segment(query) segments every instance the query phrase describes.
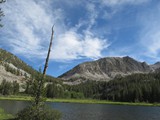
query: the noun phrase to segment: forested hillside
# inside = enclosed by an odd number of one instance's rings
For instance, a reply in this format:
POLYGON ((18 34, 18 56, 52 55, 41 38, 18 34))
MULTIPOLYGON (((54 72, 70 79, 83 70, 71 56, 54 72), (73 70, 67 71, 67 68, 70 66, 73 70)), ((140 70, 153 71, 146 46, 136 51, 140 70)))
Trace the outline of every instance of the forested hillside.
MULTIPOLYGON (((18 57, 7 51, 0 48, 0 94, 4 95, 17 94, 19 92, 23 92, 28 93, 28 91, 32 91, 33 90, 29 90, 31 85, 33 82, 33 80, 35 80, 38 73, 38 70, 33 69, 32 67, 28 65, 24 62, 18 58, 18 57)), ((58 79, 48 75, 47 74, 45 78, 46 82, 59 81, 58 79)))
POLYGON ((117 78, 111 81, 107 82, 90 81, 88 80, 87 82, 77 85, 64 85, 50 84, 46 87, 47 91, 47 97, 56 98, 78 98, 76 99, 83 98, 88 98, 106 100, 118 101, 129 102, 160 102, 160 72, 158 71, 154 73, 144 74, 133 74, 125 77, 117 78))
POLYGON ((73 86, 69 86, 68 89, 70 91, 74 91, 78 92, 83 93, 85 98, 92 98, 108 100, 117 101, 138 102, 136 101, 145 102, 160 102, 160 72, 155 72, 157 73, 143 74, 135 74, 120 78, 118 78, 108 82, 94 82, 89 81, 84 84, 81 84, 73 86))

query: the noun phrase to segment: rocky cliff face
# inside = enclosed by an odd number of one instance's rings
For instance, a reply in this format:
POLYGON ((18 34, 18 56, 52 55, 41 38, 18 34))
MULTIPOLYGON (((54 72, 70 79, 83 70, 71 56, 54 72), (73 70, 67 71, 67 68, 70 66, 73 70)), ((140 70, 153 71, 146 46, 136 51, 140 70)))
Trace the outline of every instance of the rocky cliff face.
POLYGON ((82 81, 89 79, 90 80, 96 80, 98 81, 103 80, 107 81, 112 79, 116 77, 123 76, 135 73, 147 73, 152 72, 156 69, 160 67, 160 64, 156 64, 152 65, 151 66, 144 62, 140 62, 130 57, 126 56, 127 57, 108 57, 100 59, 96 61, 90 62, 86 62, 78 65, 71 70, 67 72, 60 76, 59 77, 65 80, 82 81))

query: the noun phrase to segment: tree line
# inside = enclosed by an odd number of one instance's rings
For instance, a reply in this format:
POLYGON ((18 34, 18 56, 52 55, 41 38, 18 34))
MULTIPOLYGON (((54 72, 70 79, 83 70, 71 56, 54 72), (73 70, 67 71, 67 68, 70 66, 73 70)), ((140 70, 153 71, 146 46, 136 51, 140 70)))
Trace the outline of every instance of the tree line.
MULTIPOLYGON (((55 79, 49 79, 49 77, 45 77, 47 78, 47 82, 45 83, 44 90, 44 96, 50 98, 67 98, 82 99, 87 98, 105 100, 117 101, 130 102, 160 102, 160 70, 154 73, 144 74, 134 74, 123 77, 115 78, 115 79, 108 82, 92 81, 88 80, 87 82, 81 84, 75 85, 64 85, 61 80, 55 79)), ((3 95, 13 94, 17 94, 19 90, 19 84, 16 82, 11 83, 6 81, 7 80, 3 80, 0 86, 0 93, 3 95)), ((25 89, 24 94, 33 95, 34 97, 36 85, 34 82, 35 79, 33 75, 31 78, 26 80, 26 84, 23 88, 25 89)))
POLYGON ((104 82, 92 81, 88 80, 87 82, 81 84, 75 85, 64 85, 60 83, 56 83, 54 82, 47 85, 46 86, 46 96, 52 98, 75 98, 79 99, 84 98, 98 99, 103 100, 120 101, 125 102, 152 102, 150 103, 156 102, 160 102, 160 72, 154 72, 156 73, 142 74, 134 74, 123 77, 115 78, 115 79, 108 82, 104 82))
POLYGON ((107 100, 117 101, 130 102, 160 102, 160 72, 155 72, 157 73, 141 74, 134 74, 124 77, 117 78, 108 82, 97 82, 89 81, 85 83, 73 86, 68 86, 68 90, 71 91, 79 92, 83 94, 85 98, 89 98, 107 100))

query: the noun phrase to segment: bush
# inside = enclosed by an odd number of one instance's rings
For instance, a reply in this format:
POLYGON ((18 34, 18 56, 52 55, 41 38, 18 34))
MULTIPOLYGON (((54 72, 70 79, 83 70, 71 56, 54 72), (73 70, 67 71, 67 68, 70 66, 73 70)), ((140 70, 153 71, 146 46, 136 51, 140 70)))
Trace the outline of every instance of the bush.
POLYGON ((80 92, 76 92, 72 91, 71 94, 71 98, 78 99, 83 99, 84 98, 84 94, 80 92))
POLYGON ((61 116, 61 113, 59 111, 55 110, 52 109, 47 107, 44 105, 40 105, 36 106, 30 106, 24 109, 18 113, 16 118, 13 120, 60 120, 61 116))

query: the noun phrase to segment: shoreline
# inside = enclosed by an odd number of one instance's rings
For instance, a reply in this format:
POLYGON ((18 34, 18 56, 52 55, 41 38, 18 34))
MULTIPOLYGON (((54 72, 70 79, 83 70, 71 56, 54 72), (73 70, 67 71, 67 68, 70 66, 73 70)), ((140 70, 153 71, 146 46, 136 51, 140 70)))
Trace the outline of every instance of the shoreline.
MULTIPOLYGON (((160 106, 160 103, 154 103, 138 102, 117 102, 104 100, 90 99, 62 99, 64 98, 59 99, 55 98, 56 99, 46 98, 45 97, 46 101, 46 102, 50 102, 65 103, 73 103, 88 104, 103 104, 118 105, 124 105, 139 106, 158 106, 156 107, 160 106)), ((31 101, 35 98, 28 96, 0 96, 0 100, 10 100, 25 101, 31 101)))

